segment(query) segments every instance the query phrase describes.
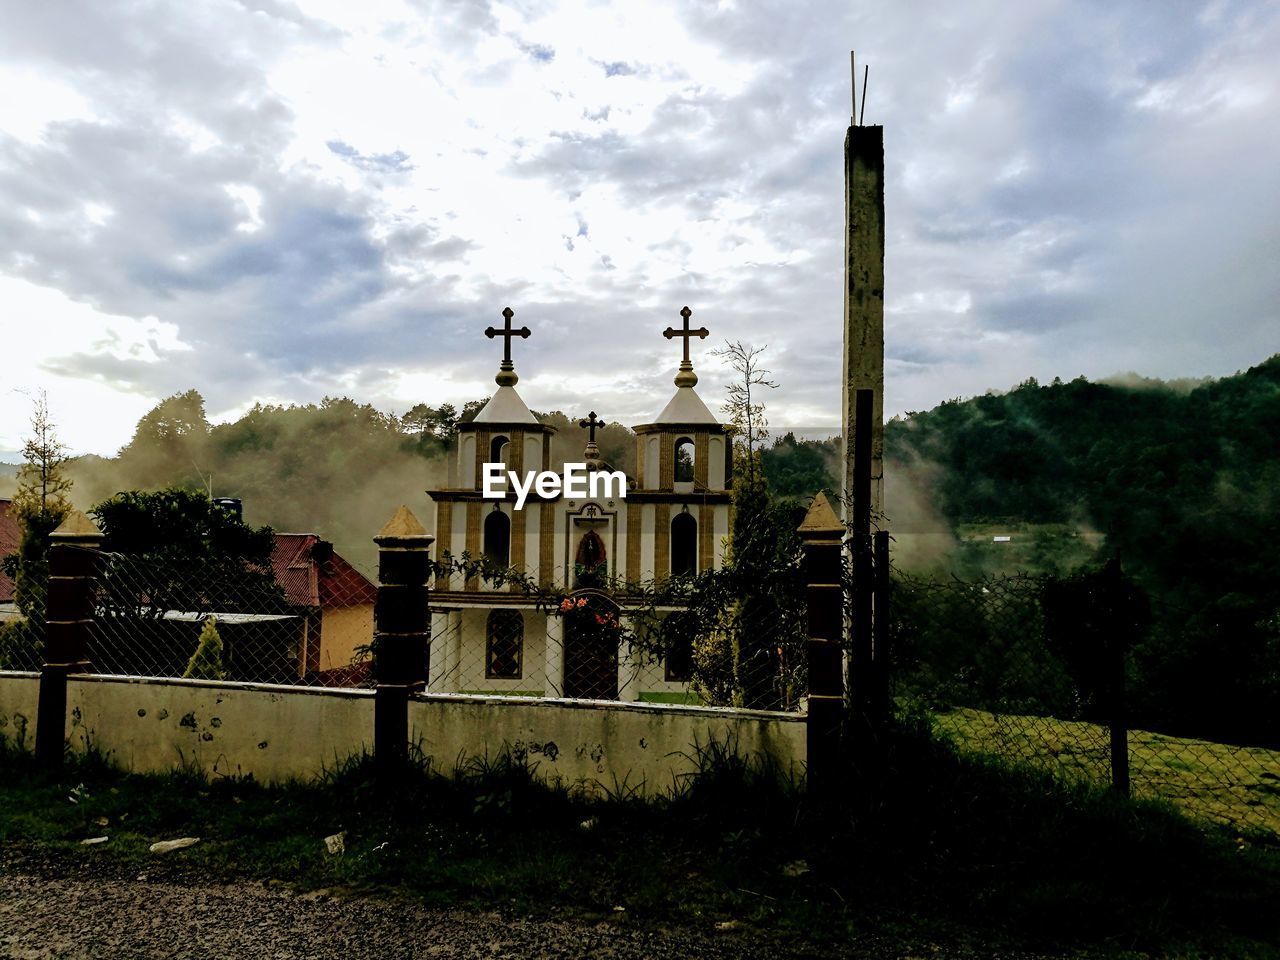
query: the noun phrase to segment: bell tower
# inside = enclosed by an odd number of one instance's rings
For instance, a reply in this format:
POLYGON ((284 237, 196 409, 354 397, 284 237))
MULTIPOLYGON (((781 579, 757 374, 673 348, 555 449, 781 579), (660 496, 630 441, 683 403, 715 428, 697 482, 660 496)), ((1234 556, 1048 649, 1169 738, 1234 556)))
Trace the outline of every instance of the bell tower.
POLYGON ((637 488, 628 494, 629 557, 627 571, 641 571, 643 577, 661 579, 674 574, 693 573, 720 567, 723 557, 717 546, 728 531, 732 476, 728 429, 718 422, 694 389, 698 381, 690 356, 691 338, 705 339, 709 332, 705 327, 690 328, 691 310, 686 306, 681 310, 682 328, 666 327, 663 337, 682 340, 682 360, 674 380, 676 393, 652 423, 634 426, 637 445, 637 488), (649 553, 642 531, 653 531, 653 545, 649 553))

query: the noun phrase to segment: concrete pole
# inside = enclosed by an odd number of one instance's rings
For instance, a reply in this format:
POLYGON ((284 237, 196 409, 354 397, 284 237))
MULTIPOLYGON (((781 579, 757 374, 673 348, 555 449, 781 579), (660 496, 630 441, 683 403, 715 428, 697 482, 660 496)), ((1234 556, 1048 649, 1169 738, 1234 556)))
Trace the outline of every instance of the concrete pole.
POLYGON ((853 495, 856 391, 863 389, 874 391, 871 436, 872 475, 871 512, 876 523, 884 513, 883 487, 884 298, 884 267, 885 233, 883 126, 850 126, 845 140, 845 253, 844 328, 842 387, 842 420, 844 443, 844 465, 841 494, 847 510, 853 495))

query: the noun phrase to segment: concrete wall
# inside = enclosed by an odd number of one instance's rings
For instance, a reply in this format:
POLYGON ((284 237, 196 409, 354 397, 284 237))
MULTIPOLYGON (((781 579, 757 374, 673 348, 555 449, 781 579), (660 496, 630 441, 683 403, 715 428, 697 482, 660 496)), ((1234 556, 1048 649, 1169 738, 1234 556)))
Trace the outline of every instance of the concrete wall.
MULTIPOLYGON (((111 762, 133 772, 164 772, 189 765, 211 776, 249 776, 266 783, 315 777, 348 757, 372 751, 373 692, 367 691, 171 679, 78 675, 68 681, 67 735, 73 751, 98 750, 111 762)), ((666 705, 469 695, 430 694, 413 697, 409 706, 410 738, 444 775, 452 775, 458 764, 511 751, 535 763, 540 777, 597 794, 623 784, 653 796, 669 790, 678 779, 695 772, 696 748, 712 741, 732 743, 741 755, 772 759, 785 775, 802 776, 805 763, 805 719, 800 715, 666 705)), ((33 748, 38 675, 0 672, 0 732, 33 748)))
POLYGON ((34 749, 39 685, 39 674, 30 672, 0 671, 0 739, 31 753, 34 749))
POLYGON ((344 759, 372 749, 373 691, 325 689, 207 681, 80 675, 69 680, 67 735, 73 750, 83 751, 92 746, 122 768, 137 772, 163 772, 190 764, 212 776, 252 776, 265 782, 312 778, 344 759))
POLYGON ((677 779, 695 772, 696 747, 713 741, 733 743, 740 754, 773 759, 784 774, 802 776, 805 762, 805 717, 750 711, 594 701, 506 698, 452 695, 414 696, 410 704, 410 739, 446 775, 471 758, 496 757, 508 750, 529 757, 541 778, 598 793, 624 783, 648 795, 662 795, 677 779))

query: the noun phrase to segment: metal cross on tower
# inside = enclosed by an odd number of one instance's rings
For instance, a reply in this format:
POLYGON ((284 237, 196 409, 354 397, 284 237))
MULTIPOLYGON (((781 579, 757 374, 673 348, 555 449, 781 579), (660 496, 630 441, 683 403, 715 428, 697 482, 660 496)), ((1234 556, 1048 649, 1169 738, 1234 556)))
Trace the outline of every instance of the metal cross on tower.
POLYGON ((512 320, 515 312, 508 306, 501 312, 505 322, 503 328, 488 327, 485 331, 485 336, 491 339, 498 337, 504 337, 504 346, 503 369, 512 369, 511 348, 511 341, 513 337, 527 338, 532 334, 527 325, 515 330, 512 326, 512 320))
POLYGON ((518 329, 513 328, 512 323, 514 312, 510 307, 506 307, 502 312, 504 319, 504 328, 488 327, 484 332, 486 337, 493 339, 497 337, 504 337, 504 354, 496 380, 501 385, 514 385, 518 379, 514 371, 514 367, 511 357, 511 342, 513 337, 528 338, 532 333, 526 325, 518 329))
POLYGON ((691 338, 695 336, 704 339, 709 335, 709 331, 704 327, 690 329, 690 319, 692 311, 686 305, 680 312, 683 322, 683 330, 677 330, 669 326, 663 332, 663 336, 668 339, 679 337, 683 338, 683 359, 682 364, 690 364, 689 344, 691 338))

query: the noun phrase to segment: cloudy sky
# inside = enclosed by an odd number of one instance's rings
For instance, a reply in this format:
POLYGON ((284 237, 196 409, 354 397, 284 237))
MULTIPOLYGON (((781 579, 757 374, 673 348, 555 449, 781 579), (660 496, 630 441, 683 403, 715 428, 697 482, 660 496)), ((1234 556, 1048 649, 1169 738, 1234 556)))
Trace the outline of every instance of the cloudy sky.
POLYGON ((725 337, 763 344, 780 387, 770 399, 774 424, 839 424, 843 142, 849 111, 849 49, 872 65, 865 120, 887 128, 887 410, 917 409, 1023 380, 1135 371, 1161 377, 1228 374, 1280 350, 1280 170, 1275 143, 1280 93, 1280 4, 1264 2, 793 3, 740 0, 622 3, 527 0, 222 0, 158 3, 0 1, 0 460, 24 435, 32 390, 45 389, 62 436, 76 451, 114 452, 156 399, 195 386, 215 419, 231 418, 254 402, 308 402, 339 393, 391 410, 485 395, 500 352, 481 332, 509 303, 535 336, 516 346, 522 391, 531 405, 642 423, 666 402, 679 350, 659 335, 686 302, 713 336, 697 346, 704 397, 716 401, 724 375, 705 352, 725 337))

